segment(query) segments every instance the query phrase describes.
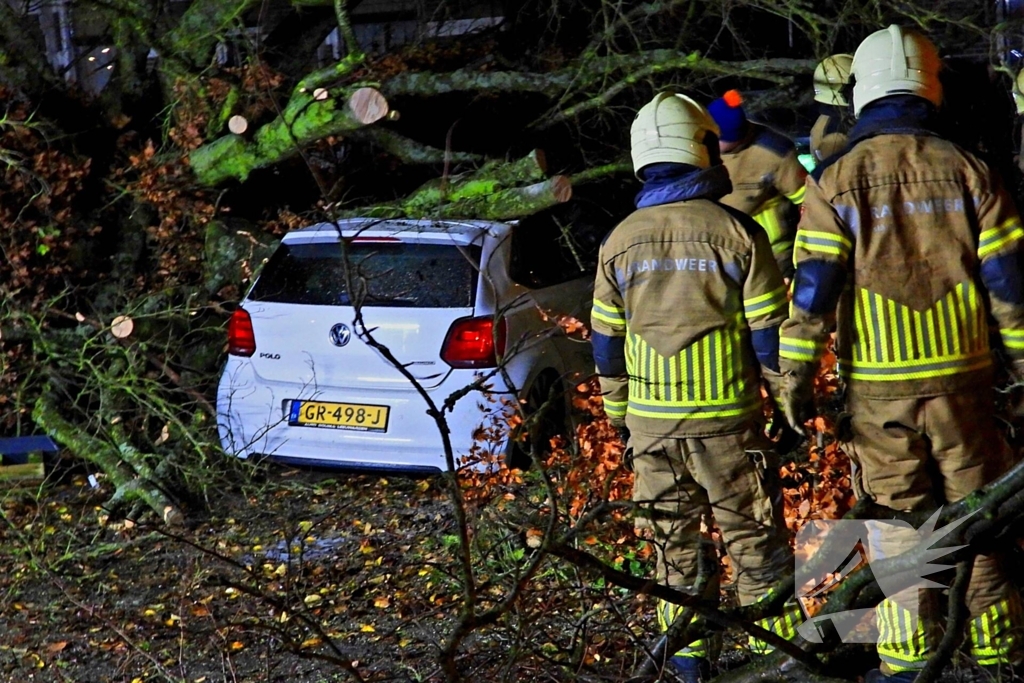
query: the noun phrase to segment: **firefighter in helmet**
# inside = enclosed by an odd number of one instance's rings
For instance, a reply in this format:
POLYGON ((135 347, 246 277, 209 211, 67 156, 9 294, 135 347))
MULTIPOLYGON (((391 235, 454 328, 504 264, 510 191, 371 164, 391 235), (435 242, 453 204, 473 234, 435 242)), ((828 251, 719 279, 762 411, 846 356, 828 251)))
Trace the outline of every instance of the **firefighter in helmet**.
POLYGON ((814 89, 814 100, 818 103, 819 115, 810 132, 810 151, 818 165, 844 149, 846 145, 848 128, 846 124, 848 103, 846 90, 850 79, 850 73, 853 56, 848 54, 837 54, 824 59, 816 66, 813 77, 814 89))
POLYGON ((746 118, 741 93, 731 89, 722 97, 711 102, 708 108, 720 129, 719 143, 723 163, 727 170, 734 189, 721 200, 723 204, 735 208, 752 217, 766 231, 779 268, 785 277, 791 277, 793 238, 796 223, 794 206, 803 202, 806 171, 798 159, 793 141, 768 127, 750 121, 746 118))
MULTIPOLYGON (((869 35, 857 49, 852 64, 854 113, 857 118, 844 153, 819 166, 810 180, 797 232, 791 314, 781 330, 780 355, 785 378, 784 411, 799 425, 811 412, 811 386, 829 334, 835 327, 840 373, 846 384, 846 409, 852 416, 849 455, 858 463, 861 488, 881 504, 901 511, 922 511, 962 499, 1011 468, 1013 458, 996 423, 993 404, 994 358, 990 345, 989 320, 997 323, 1003 349, 1019 373, 1024 360, 1024 229, 1012 200, 988 165, 937 134, 936 115, 942 100, 939 53, 927 36, 894 25, 869 35)), ((869 673, 868 682, 912 682, 936 646, 935 589, 911 589, 882 601, 876 612, 881 669, 869 673)), ((967 600, 971 616, 968 633, 972 655, 982 666, 1000 668, 1014 662, 1021 629, 1019 598, 994 556, 979 556, 975 562, 967 600)))
MULTIPOLYGON (((633 455, 638 526, 652 530, 657 548, 657 579, 684 592, 693 591, 702 546, 701 519, 718 521, 735 574, 741 604, 762 600, 791 565, 772 455, 762 430, 761 378, 776 386, 778 329, 786 313, 787 293, 765 232, 747 216, 718 202, 731 188, 726 168, 719 162, 718 127, 705 108, 684 95, 663 92, 639 110, 630 130, 633 166, 643 186, 636 200, 637 209, 613 230, 601 247, 592 310, 593 346, 609 419, 626 432, 633 455)), ((687 682, 708 680, 709 644, 701 639, 676 652, 670 663, 687 682)), ((782 636, 793 635, 797 614, 791 605, 784 614, 761 622, 782 636)), ((682 610, 671 602, 661 602, 658 619, 665 630, 682 610)), ((717 597, 717 578, 710 593, 717 597)))

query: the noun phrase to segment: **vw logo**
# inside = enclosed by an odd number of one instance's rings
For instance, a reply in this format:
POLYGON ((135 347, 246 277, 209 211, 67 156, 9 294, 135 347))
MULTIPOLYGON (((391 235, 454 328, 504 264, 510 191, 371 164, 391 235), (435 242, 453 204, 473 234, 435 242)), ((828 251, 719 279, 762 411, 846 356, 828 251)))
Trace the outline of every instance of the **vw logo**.
POLYGON ((348 344, 351 338, 351 331, 349 327, 341 322, 332 327, 329 333, 330 340, 335 346, 342 347, 348 344))

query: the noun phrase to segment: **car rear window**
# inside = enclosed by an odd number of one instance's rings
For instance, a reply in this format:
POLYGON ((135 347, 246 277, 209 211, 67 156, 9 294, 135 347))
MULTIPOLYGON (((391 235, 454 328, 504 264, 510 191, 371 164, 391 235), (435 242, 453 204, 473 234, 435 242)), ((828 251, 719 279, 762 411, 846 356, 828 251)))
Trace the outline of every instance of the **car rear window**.
POLYGON ((269 260, 247 298, 257 301, 319 305, 350 305, 433 308, 464 308, 474 306, 480 251, 479 247, 414 243, 373 243, 350 243, 346 249, 353 292, 348 291, 342 247, 339 243, 282 244, 269 260))

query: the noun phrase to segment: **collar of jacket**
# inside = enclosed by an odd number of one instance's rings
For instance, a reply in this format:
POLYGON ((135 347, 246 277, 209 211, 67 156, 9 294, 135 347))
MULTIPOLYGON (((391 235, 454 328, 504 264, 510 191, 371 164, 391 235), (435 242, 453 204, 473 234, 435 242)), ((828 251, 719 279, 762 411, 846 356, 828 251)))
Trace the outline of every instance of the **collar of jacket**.
POLYGON ((857 142, 870 137, 885 134, 938 135, 936 117, 937 112, 932 104, 920 97, 903 95, 887 97, 866 107, 850 133, 849 141, 851 146, 857 142))
POLYGON ((718 199, 732 192, 732 185, 725 167, 721 164, 704 169, 691 165, 666 163, 649 165, 644 171, 644 185, 636 197, 635 202, 637 209, 700 198, 718 199))

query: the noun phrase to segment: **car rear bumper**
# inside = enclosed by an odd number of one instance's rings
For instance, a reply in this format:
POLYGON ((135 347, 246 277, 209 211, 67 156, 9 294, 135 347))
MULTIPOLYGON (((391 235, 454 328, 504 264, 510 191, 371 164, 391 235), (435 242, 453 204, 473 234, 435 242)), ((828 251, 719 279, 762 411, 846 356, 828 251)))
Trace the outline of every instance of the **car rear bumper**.
MULTIPOLYGON (((438 471, 447 469, 439 426, 427 413, 427 404, 414 390, 325 389, 256 380, 252 370, 245 362, 231 359, 225 369, 218 392, 218 425, 221 444, 226 452, 244 458, 264 456, 293 464, 379 470, 438 471), (314 399, 319 401, 386 405, 392 410, 386 433, 290 425, 287 418, 291 400, 314 399)), ((461 457, 480 452, 503 453, 507 444, 504 438, 474 440, 474 436, 506 430, 479 430, 504 423, 505 407, 496 397, 509 394, 496 388, 490 399, 479 393, 472 393, 458 401, 453 411, 445 414, 457 466, 461 457)), ((455 371, 444 383, 429 393, 439 405, 455 390, 472 382, 472 371, 455 371)))

